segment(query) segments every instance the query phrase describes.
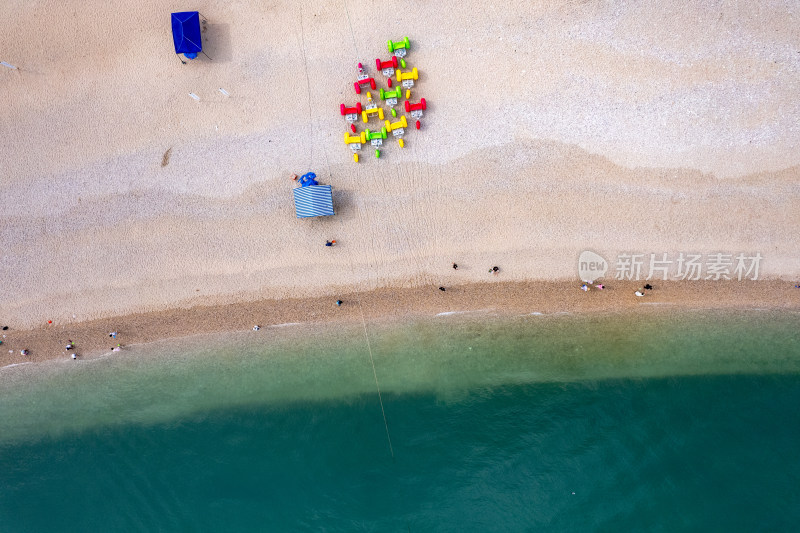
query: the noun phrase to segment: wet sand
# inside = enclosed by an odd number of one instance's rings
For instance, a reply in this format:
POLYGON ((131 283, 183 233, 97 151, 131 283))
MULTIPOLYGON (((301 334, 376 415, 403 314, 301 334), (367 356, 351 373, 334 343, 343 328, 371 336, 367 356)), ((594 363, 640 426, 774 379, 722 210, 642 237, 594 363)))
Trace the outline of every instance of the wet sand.
POLYGON ((115 344, 129 345, 171 339, 178 342, 181 337, 199 334, 251 330, 256 324, 266 331, 269 327, 295 323, 337 322, 360 323, 363 319, 366 323, 420 319, 446 320, 448 316, 471 312, 502 316, 536 313, 544 314, 610 312, 640 310, 644 313, 657 309, 661 312, 678 312, 689 309, 800 309, 800 290, 787 281, 693 281, 651 282, 655 288, 641 298, 633 293, 643 282, 611 281, 601 290, 582 291, 576 282, 532 282, 522 283, 502 281, 502 272, 488 282, 480 284, 459 284, 459 272, 454 272, 446 278, 444 293, 436 286, 402 289, 383 289, 362 293, 342 293, 334 297, 259 301, 137 314, 70 324, 55 322, 44 327, 24 330, 8 329, 0 354, 0 366, 32 361, 71 358, 65 347, 68 340, 74 340, 79 357, 89 358, 108 353, 115 344), (23 347, 31 351, 28 357, 19 354, 23 347), (113 331, 119 332, 116 341, 107 335, 113 331), (343 300, 340 308, 335 305, 336 298, 343 300))

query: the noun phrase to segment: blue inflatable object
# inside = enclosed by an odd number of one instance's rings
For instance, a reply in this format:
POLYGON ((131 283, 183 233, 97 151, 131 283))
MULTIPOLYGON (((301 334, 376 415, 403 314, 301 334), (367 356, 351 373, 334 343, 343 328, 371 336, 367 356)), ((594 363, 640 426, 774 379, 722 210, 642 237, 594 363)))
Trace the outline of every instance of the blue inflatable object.
POLYGON ((308 172, 300 177, 299 181, 302 187, 313 186, 318 185, 318 183, 315 178, 316 178, 316 174, 312 172, 308 172))
POLYGON ((172 30, 175 50, 176 54, 184 54, 188 58, 192 59, 197 57, 197 53, 202 51, 202 44, 199 12, 196 11, 192 12, 180 12, 171 14, 172 30), (194 57, 189 56, 194 53, 194 57))

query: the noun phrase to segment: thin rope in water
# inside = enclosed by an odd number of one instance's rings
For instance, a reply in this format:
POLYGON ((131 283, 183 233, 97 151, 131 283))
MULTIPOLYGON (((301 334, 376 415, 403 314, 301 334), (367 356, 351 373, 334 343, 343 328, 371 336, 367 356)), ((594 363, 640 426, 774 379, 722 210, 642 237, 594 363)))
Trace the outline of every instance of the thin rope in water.
POLYGON ((364 334, 369 354, 380 405, 385 426, 386 434, 391 456, 394 460, 393 446, 391 441, 387 418, 385 412, 383 401, 378 381, 377 374, 366 325, 360 294, 359 295, 358 300, 364 334))

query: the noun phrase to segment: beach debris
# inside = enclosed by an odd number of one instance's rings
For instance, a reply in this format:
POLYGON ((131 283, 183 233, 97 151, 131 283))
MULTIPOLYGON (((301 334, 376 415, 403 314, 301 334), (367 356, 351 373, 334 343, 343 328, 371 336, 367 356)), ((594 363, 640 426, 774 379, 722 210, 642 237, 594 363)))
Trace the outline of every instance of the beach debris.
POLYGON ((172 147, 171 147, 165 151, 162 158, 161 167, 164 167, 168 165, 171 155, 172 147))
POLYGON ((228 97, 230 96, 229 92, 227 91, 223 88, 218 88, 219 91, 223 96, 228 97))
POLYGON ((261 329, 259 325, 256 325, 253 327, 253 331, 259 331, 261 329))
POLYGON ((17 67, 11 64, 4 61, 0 61, 0 65, 1 65, 8 68, 13 70, 17 70, 17 67))
POLYGON ((196 101, 200 101, 200 97, 194 93, 193 92, 189 92, 191 93, 188 93, 190 97, 194 99, 196 101))

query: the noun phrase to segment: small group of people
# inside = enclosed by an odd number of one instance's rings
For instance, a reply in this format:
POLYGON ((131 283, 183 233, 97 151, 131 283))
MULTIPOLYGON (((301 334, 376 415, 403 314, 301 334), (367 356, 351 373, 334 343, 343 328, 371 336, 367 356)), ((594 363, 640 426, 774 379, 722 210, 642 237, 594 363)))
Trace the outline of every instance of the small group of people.
MULTIPOLYGON (((500 270, 498 266, 494 266, 489 269, 489 273, 497 274, 500 270)), ((453 264, 452 262, 452 268, 455 270, 459 269, 458 268, 458 264, 454 262, 453 264)))
POLYGON ((652 290, 653 286, 652 285, 648 283, 649 284, 645 284, 643 288, 639 289, 636 290, 634 294, 638 297, 643 297, 647 294, 646 293, 645 291, 652 290))

